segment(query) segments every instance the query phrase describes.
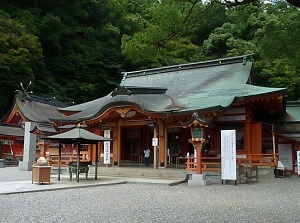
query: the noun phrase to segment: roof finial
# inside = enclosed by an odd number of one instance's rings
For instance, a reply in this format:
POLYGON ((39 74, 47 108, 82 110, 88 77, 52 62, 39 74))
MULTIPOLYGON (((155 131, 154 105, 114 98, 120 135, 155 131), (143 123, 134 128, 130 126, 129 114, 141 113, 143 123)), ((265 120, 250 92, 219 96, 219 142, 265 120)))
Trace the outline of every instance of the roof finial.
POLYGON ((22 82, 20 82, 20 85, 22 89, 24 94, 29 97, 28 93, 34 93, 31 91, 29 92, 27 91, 32 82, 30 81, 26 88, 25 89, 22 82))
POLYGON ((247 63, 247 56, 244 56, 243 59, 243 65, 246 65, 247 63))
POLYGON ((125 80, 127 76, 127 72, 126 71, 123 75, 123 77, 121 81, 124 81, 125 80))

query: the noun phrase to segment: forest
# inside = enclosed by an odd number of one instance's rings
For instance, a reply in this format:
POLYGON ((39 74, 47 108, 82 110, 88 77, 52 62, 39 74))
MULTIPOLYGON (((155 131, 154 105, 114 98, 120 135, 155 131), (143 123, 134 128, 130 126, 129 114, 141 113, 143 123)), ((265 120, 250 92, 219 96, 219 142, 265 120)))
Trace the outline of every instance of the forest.
POLYGON ((152 68, 248 54, 252 54, 254 84, 269 87, 288 87, 288 100, 300 100, 300 16, 299 7, 282 0, 274 1, 251 0, 246 4, 227 5, 215 0, 202 1, 196 0, 64 0, 57 1, 49 0, 0 0, 0 118, 6 113, 10 106, 16 91, 21 89, 20 82, 25 86, 32 82, 28 90, 37 95, 77 104, 92 100, 108 94, 122 78, 121 72, 152 68))

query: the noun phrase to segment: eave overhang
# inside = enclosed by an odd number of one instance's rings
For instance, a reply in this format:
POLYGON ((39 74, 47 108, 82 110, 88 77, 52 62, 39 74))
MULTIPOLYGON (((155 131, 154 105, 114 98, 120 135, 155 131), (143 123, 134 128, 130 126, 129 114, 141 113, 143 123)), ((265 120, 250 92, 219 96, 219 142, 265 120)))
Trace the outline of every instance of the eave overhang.
POLYGON ((24 137, 24 131, 21 126, 10 126, 0 125, 0 136, 4 136, 19 137, 24 137))

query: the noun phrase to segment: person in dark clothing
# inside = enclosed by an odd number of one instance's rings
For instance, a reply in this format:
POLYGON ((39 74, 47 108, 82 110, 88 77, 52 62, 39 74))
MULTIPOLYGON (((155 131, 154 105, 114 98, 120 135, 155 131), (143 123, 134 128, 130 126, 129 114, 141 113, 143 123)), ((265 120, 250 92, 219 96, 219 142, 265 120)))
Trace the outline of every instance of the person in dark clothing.
POLYGON ((147 146, 146 150, 144 150, 145 163, 147 167, 148 165, 149 167, 150 161, 150 150, 147 146))

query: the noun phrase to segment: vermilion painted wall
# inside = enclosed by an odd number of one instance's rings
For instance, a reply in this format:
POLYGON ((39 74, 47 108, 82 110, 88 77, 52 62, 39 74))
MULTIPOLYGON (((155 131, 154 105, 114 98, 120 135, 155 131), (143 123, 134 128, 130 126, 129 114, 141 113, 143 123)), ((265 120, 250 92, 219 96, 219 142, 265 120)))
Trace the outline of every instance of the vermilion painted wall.
POLYGON ((251 133, 250 131, 251 136, 250 153, 255 154, 261 154, 262 152, 262 130, 261 123, 252 123, 251 126, 251 133))

